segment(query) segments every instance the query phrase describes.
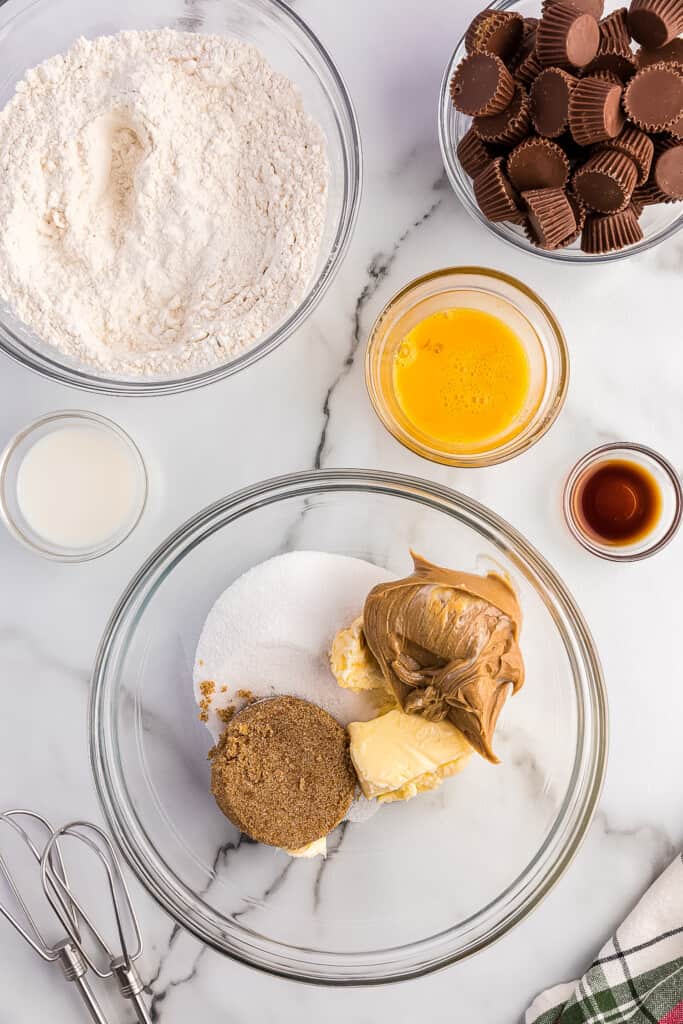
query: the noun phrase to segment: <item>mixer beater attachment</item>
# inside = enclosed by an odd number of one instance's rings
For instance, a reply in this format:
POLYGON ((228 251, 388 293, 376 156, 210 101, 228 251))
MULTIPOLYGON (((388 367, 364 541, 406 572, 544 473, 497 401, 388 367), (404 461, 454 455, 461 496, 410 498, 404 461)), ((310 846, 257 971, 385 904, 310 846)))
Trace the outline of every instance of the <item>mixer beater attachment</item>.
POLYGON ((43 893, 66 934, 63 939, 52 945, 46 941, 24 899, 6 860, 0 851, 0 874, 15 905, 13 910, 0 901, 0 913, 44 961, 60 963, 66 978, 75 983, 92 1019, 98 1024, 109 1024, 86 978, 88 968, 101 979, 115 977, 122 995, 130 1001, 140 1024, 153 1024, 143 998, 143 985, 134 963, 142 951, 140 927, 112 842, 103 830, 89 822, 75 821, 55 830, 46 819, 32 811, 17 809, 0 814, 0 825, 6 825, 19 837, 39 866, 43 893), (63 851, 70 843, 79 843, 104 871, 115 923, 116 949, 111 947, 75 893, 66 870, 63 851), (42 843, 35 841, 28 829, 41 833, 42 843))

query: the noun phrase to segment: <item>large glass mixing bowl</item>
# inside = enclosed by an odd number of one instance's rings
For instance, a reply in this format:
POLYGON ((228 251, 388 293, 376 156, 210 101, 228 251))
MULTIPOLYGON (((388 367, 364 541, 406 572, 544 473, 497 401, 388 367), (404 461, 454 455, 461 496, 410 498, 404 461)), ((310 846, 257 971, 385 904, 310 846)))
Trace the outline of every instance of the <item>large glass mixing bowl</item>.
POLYGON ((250 965, 299 980, 339 984, 388 982, 420 975, 485 948, 526 916, 560 877, 574 855, 596 807, 605 768, 607 733, 606 699, 598 657, 580 611, 553 570, 520 534, 483 506, 445 487, 394 474, 347 470, 290 475, 258 484, 217 502, 186 523, 156 550, 127 588, 106 629, 95 663, 90 718, 92 763, 107 822, 136 874, 168 913, 205 943, 250 965), (463 774, 408 802, 386 805, 368 822, 343 825, 330 837, 328 860, 291 860, 284 852, 244 840, 217 809, 209 792, 208 733, 198 719, 192 686, 194 651, 203 620, 222 590, 253 565, 287 550, 312 549, 365 558, 400 575, 410 571, 409 546, 430 559, 462 570, 507 572, 518 591, 524 616, 522 643, 528 682, 503 710, 496 738, 499 767, 474 756, 463 774))
POLYGON ((199 387, 238 372, 274 350, 305 321, 321 299, 339 267, 349 243, 357 215, 361 190, 361 152, 358 126, 347 88, 326 49, 291 7, 280 0, 226 0, 205 4, 189 0, 34 0, 9 0, 0 6, 0 109, 6 104, 26 71, 49 57, 68 49, 80 35, 89 38, 120 31, 168 28, 233 36, 257 46, 276 70, 289 77, 299 88, 306 111, 316 119, 325 133, 330 170, 329 197, 322 241, 314 274, 298 307, 251 348, 223 365, 187 376, 167 377, 111 376, 62 355, 19 321, 3 298, 0 281, 0 348, 22 364, 54 380, 91 391, 116 395, 155 395, 173 393, 199 387))

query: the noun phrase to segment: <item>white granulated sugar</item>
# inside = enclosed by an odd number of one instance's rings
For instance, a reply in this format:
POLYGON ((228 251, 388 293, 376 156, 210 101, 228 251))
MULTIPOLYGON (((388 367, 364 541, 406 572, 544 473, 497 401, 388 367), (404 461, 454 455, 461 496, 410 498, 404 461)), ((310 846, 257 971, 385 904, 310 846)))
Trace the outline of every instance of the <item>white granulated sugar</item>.
MULTIPOLYGON (((204 625, 196 652, 194 668, 194 692, 198 705, 202 697, 199 684, 208 680, 216 684, 207 726, 216 741, 224 727, 216 711, 231 705, 239 709, 247 702, 234 696, 239 689, 250 691, 255 698, 286 694, 308 700, 325 709, 342 724, 374 718, 377 709, 367 695, 339 688, 329 666, 329 652, 334 635, 360 614, 369 590, 379 583, 395 577, 384 569, 363 560, 321 552, 303 551, 284 554, 257 565, 235 581, 215 602, 204 625)), ((355 801, 347 817, 360 822, 380 806, 361 798, 355 801)))
POLYGON ((119 375, 172 376, 216 366, 244 352, 298 305, 314 272, 324 228, 329 172, 322 129, 305 111, 294 83, 273 70, 258 50, 235 39, 164 30, 78 40, 66 54, 53 57, 28 73, 0 115, 0 288, 7 305, 43 339, 69 357, 119 375))

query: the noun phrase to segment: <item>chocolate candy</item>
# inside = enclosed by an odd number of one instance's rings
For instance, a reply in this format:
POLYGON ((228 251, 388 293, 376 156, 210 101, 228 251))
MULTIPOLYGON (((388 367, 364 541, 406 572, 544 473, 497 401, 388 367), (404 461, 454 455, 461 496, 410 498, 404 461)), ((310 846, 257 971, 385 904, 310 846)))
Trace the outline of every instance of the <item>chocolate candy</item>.
POLYGON ((574 213, 575 221, 575 228, 573 232, 563 239, 557 248, 563 248, 570 245, 580 237, 586 220, 587 212, 585 205, 573 192, 567 192, 567 198, 574 213))
POLYGON ((488 220, 493 222, 504 221, 511 221, 515 223, 522 223, 524 218, 519 206, 519 197, 504 172, 501 158, 496 158, 473 179, 473 188, 478 205, 488 220))
POLYGON ((483 51, 497 55, 504 61, 511 59, 521 43, 524 31, 524 20, 521 15, 515 12, 498 11, 486 9, 478 14, 468 28, 465 38, 465 44, 468 53, 483 51))
POLYGON ((639 174, 638 185, 644 184, 649 178, 654 152, 654 144, 648 135, 631 125, 627 124, 619 135, 608 144, 609 148, 622 152, 631 158, 637 166, 639 174))
POLYGON ((454 73, 450 85, 450 93, 453 104, 459 111, 470 115, 488 116, 498 113, 506 108, 514 96, 515 84, 510 73, 501 59, 497 55, 481 52, 476 52, 464 58, 454 73))
POLYGON ((624 84, 629 81, 638 70, 637 62, 629 47, 623 48, 620 43, 610 40, 602 40, 597 55, 584 69, 584 74, 591 75, 605 71, 612 73, 624 84))
POLYGON ((626 154, 606 149, 596 153, 581 167, 573 175, 573 187, 576 193, 589 209, 602 213, 613 213, 624 209, 629 203, 638 179, 638 171, 635 163, 626 154))
POLYGON ((636 53, 636 59, 639 67, 644 67, 656 63, 666 62, 683 63, 683 38, 676 38, 666 45, 660 48, 653 50, 642 48, 636 53))
POLYGON ((515 80, 520 84, 526 88, 530 86, 536 77, 543 69, 538 57, 535 47, 531 52, 526 55, 516 67, 514 73, 515 80))
POLYGON ((627 85, 624 96, 624 108, 629 119, 646 131, 659 132, 678 119, 683 113, 683 75, 678 65, 662 62, 642 68, 627 85))
POLYGON ((643 233, 638 221, 638 212, 631 206, 627 206, 623 211, 608 215, 590 214, 587 218, 582 234, 581 248, 584 252, 592 254, 603 254, 613 251, 617 251, 642 240, 643 233))
POLYGON ((525 91, 521 86, 517 85, 513 99, 509 106, 501 113, 487 117, 474 117, 473 126, 474 130, 483 142, 499 144, 513 145, 528 135, 530 124, 530 106, 529 99, 525 91))
POLYGON ((491 155, 483 142, 471 126, 460 141, 457 147, 457 156, 464 170, 470 177, 474 177, 490 163, 491 155))
POLYGON ((545 11, 537 30, 536 50, 541 64, 545 66, 558 66, 569 70, 584 67, 597 55, 600 41, 600 32, 598 22, 591 14, 584 13, 564 2, 558 2, 550 5, 545 11))
POLYGON ((569 124, 571 133, 575 141, 582 146, 588 146, 604 140, 616 137, 622 129, 624 122, 624 115, 621 107, 622 87, 610 79, 599 76, 590 76, 581 80, 571 94, 569 106, 569 124))
POLYGON ((683 200, 683 145, 674 140, 667 140, 659 143, 657 147, 657 152, 652 169, 652 178, 659 191, 672 200, 683 200))
POLYGON ((560 68, 547 68, 536 77, 530 90, 531 120, 538 133, 549 138, 555 138, 561 135, 568 127, 570 97, 577 83, 576 78, 560 68))
POLYGON ((667 126, 666 132, 678 141, 683 141, 683 115, 680 115, 676 120, 667 126))
POLYGON ((649 206, 675 202, 676 201, 661 191, 651 177, 644 185, 639 186, 635 189, 631 200, 644 207, 649 206))
POLYGON ((628 16, 628 23, 631 35, 642 45, 651 49, 656 49, 669 43, 683 31, 683 6, 679 0, 631 0, 628 16))
POLYGON ((507 172, 511 182, 520 192, 548 188, 562 188, 568 180, 570 167, 568 158, 560 146, 546 138, 530 138, 521 143, 512 151, 507 161, 507 172))
POLYGON ((527 220, 526 231, 531 241, 545 249, 555 249, 576 231, 576 221, 573 209, 564 190, 560 188, 554 189, 525 190, 522 195, 527 208, 527 220))
POLYGON ((627 9, 623 7, 616 10, 603 19, 599 24, 601 40, 601 44, 606 43, 614 44, 623 52, 630 50, 630 34, 627 21, 627 9))

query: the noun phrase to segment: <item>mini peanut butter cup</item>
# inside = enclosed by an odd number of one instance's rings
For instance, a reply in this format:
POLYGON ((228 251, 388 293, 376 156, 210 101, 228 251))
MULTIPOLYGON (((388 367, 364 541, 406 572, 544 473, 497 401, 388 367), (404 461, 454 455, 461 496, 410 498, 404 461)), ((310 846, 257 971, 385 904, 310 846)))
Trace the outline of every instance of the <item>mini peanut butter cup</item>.
POLYGON ((592 73, 589 77, 595 78, 623 87, 623 83, 618 75, 614 71, 606 70, 600 70, 592 73))
MULTIPOLYGON (((604 0, 562 0, 562 1, 582 12, 590 14, 598 20, 603 17, 604 9, 604 0)), ((543 14, 551 6, 560 0, 543 0, 542 7, 543 14)))
POLYGON ((474 177, 490 163, 491 155, 484 143, 471 126, 459 142, 456 152, 461 165, 465 171, 470 177, 474 177))
POLYGON ((626 7, 622 7, 612 12, 608 15, 599 23, 601 39, 601 44, 609 42, 616 45, 622 52, 630 49, 631 36, 627 21, 628 12, 626 7))
POLYGON ((529 88, 539 73, 544 69, 540 62, 535 47, 530 53, 523 58, 515 68, 514 73, 514 77, 517 82, 525 88, 529 88))
POLYGON ((551 250, 556 248, 576 231, 576 222, 573 209, 564 190, 560 188, 529 190, 521 194, 527 208, 527 222, 524 230, 531 241, 542 248, 551 250))
POLYGON ((628 26, 632 37, 644 47, 655 49, 666 45, 683 32, 683 6, 679 0, 631 0, 628 16, 628 26))
POLYGON ((608 215, 590 214, 587 218, 582 234, 581 248, 585 253, 597 255, 620 250, 641 241, 643 237, 643 233, 639 223, 637 214, 632 206, 627 206, 624 210, 608 215))
POLYGON ((522 41, 525 42, 531 37, 535 35, 540 19, 535 17, 525 17, 524 20, 522 41))
POLYGON ((583 69, 583 75, 593 75, 600 72, 609 72, 613 74, 624 84, 634 76, 638 69, 636 60, 629 47, 622 48, 621 44, 608 40, 601 40, 597 56, 583 69))
POLYGON ((662 62, 644 67, 631 79, 626 88, 623 101, 626 113, 630 120, 646 131, 653 132, 663 131, 683 114, 683 74, 680 65, 662 62))
POLYGON ((497 55, 504 61, 510 60, 518 49, 522 40, 524 28, 524 19, 519 13, 507 11, 485 10, 475 17, 467 31, 465 38, 465 45, 468 53, 481 52, 487 52, 497 55))
POLYGON ((473 123, 473 129, 484 142, 508 145, 513 145, 528 136, 530 125, 530 105, 528 96, 521 86, 517 84, 512 101, 504 111, 489 117, 475 117, 473 123))
POLYGON ((624 123, 624 115, 621 107, 622 87, 602 77, 589 76, 580 80, 570 97, 569 114, 569 123, 572 136, 579 145, 588 146, 604 140, 616 137, 620 132, 624 123))
POLYGON ((667 126, 667 133, 672 137, 678 141, 683 141, 683 114, 673 122, 667 126))
POLYGON ((493 222, 508 221, 520 224, 523 220, 523 215, 519 205, 519 196, 505 174, 503 168, 503 162, 501 158, 496 158, 473 179, 473 188, 478 205, 487 219, 493 222))
POLYGON ((634 161, 625 154, 607 148, 596 153, 573 174, 573 190, 590 210, 602 213, 615 213, 625 208, 629 203, 638 178, 638 170, 634 161))
POLYGON ((638 168, 638 185, 644 184, 649 177, 655 148, 651 138, 633 125, 626 124, 621 133, 608 143, 601 144, 600 148, 606 147, 624 153, 632 159, 638 168))
POLYGON ((458 66, 452 77, 450 85, 450 93, 453 104, 459 111, 474 116, 490 116, 505 109, 514 98, 515 84, 510 73, 501 59, 492 53, 476 52, 464 58, 458 66))
POLYGON ((661 48, 653 49, 641 48, 636 54, 636 60, 639 67, 645 67, 653 64, 665 62, 670 62, 683 64, 683 38, 676 38, 661 48))
POLYGON ((630 208, 638 219, 640 218, 643 212, 644 208, 644 204, 635 198, 635 191, 631 201, 630 208))
POLYGON ((587 214, 587 210, 585 206, 577 196, 572 192, 567 192, 567 198, 574 213, 575 221, 575 227, 574 231, 564 238, 557 248, 564 248, 570 245, 578 239, 583 229, 587 214))
POLYGON ((594 16, 583 12, 564 2, 550 4, 545 11, 537 30, 536 50, 542 66, 555 66, 567 69, 582 68, 597 55, 600 41, 600 32, 598 22, 594 16))
POLYGON ((642 208, 649 206, 675 202, 677 201, 668 196, 660 190, 651 177, 646 183, 636 188, 632 196, 632 204, 642 208))
POLYGON ((652 169, 652 179, 659 190, 670 200, 683 200, 683 144, 671 139, 659 141, 656 148, 656 154, 652 169))
POLYGON ((569 122, 569 104, 571 94, 577 83, 577 79, 566 71, 559 68, 546 68, 536 78, 532 84, 530 92, 531 120, 536 130, 540 135, 550 138, 558 138, 566 129, 569 122))
POLYGON ((560 146, 546 138, 532 137, 522 142, 512 151, 507 160, 507 173, 513 185, 521 192, 531 190, 550 188, 562 188, 567 183, 570 169, 569 160, 560 146))
POLYGON ((518 68, 523 62, 535 49, 536 37, 536 28, 538 24, 538 19, 529 18, 524 20, 524 25, 522 39, 518 48, 512 59, 509 61, 508 66, 514 75, 518 68))

